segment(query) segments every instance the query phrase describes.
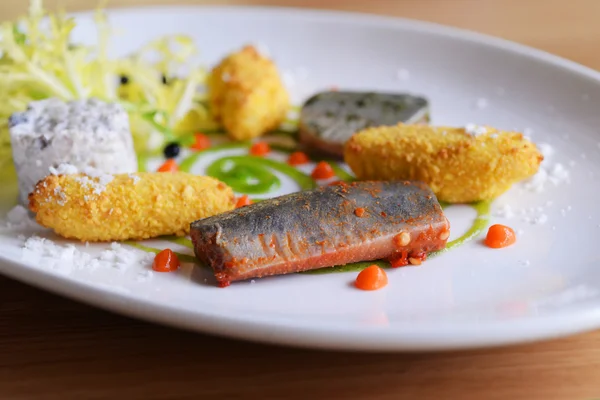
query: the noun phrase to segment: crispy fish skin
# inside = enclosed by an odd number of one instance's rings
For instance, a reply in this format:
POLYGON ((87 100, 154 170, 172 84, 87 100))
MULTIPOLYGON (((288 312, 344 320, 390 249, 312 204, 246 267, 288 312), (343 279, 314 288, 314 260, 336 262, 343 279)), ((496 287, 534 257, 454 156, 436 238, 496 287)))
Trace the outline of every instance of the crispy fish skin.
POLYGON ((232 189, 212 177, 196 176, 184 172, 168 173, 141 173, 115 175, 112 181, 105 185, 105 189, 98 194, 97 185, 86 183, 91 179, 97 184, 99 178, 90 178, 84 174, 66 175, 50 175, 38 183, 35 189, 29 196, 29 209, 34 212, 38 223, 53 230, 62 237, 92 242, 101 241, 136 240, 146 239, 164 235, 186 235, 189 231, 189 224, 197 219, 214 215, 234 208, 234 195, 232 189))
POLYGON ((433 192, 422 182, 359 182, 322 187, 311 191, 295 193, 264 201, 192 223, 190 235, 194 244, 196 256, 204 263, 212 267, 219 285, 223 287, 234 281, 280 274, 285 274, 360 261, 387 258, 421 256, 426 253, 444 248, 449 234, 449 224, 433 192), (356 212, 357 208, 362 208, 361 212, 356 212))
POLYGON ((399 124, 393 127, 380 127, 363 130, 355 135, 346 143, 344 158, 358 179, 367 180, 393 180, 412 179, 426 182, 432 189, 439 200, 451 203, 464 203, 494 199, 509 189, 514 183, 533 176, 538 170, 543 157, 534 144, 523 137, 522 133, 501 131, 488 127, 483 127, 485 134, 472 135, 462 128, 399 124))
POLYGON ((215 119, 223 124, 230 137, 237 140, 245 140, 257 137, 278 127, 285 119, 290 103, 289 95, 285 87, 275 64, 269 59, 263 56, 252 46, 246 46, 241 50, 226 57, 210 73, 207 83, 209 101, 212 113, 215 119))

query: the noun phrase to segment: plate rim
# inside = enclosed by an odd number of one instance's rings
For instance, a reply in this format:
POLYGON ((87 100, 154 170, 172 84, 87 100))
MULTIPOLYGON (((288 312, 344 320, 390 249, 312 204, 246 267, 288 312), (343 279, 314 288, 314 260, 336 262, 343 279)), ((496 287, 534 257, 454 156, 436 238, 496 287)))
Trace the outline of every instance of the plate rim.
MULTIPOLYGON (((130 317, 192 331, 263 343, 309 348, 352 351, 385 352, 395 351, 412 352, 469 349, 493 347, 551 339, 600 328, 600 300, 589 307, 579 309, 573 314, 561 312, 499 322, 469 323, 419 323, 419 330, 412 327, 376 327, 354 326, 353 331, 341 330, 349 327, 341 325, 317 327, 313 324, 290 323, 284 324, 269 319, 252 321, 244 317, 220 316, 201 310, 190 311, 164 304, 151 304, 139 297, 106 289, 86 282, 69 279, 42 269, 22 265, 0 254, 0 273, 24 283, 82 303, 130 317), (438 328, 444 324, 444 335, 432 335, 429 326, 438 328)), ((254 6, 193 6, 163 6, 149 5, 136 7, 116 7, 107 9, 109 19, 118 15, 171 12, 175 13, 208 11, 217 13, 284 14, 289 18, 332 19, 338 22, 404 29, 447 37, 457 40, 479 44, 554 66, 586 78, 600 86, 600 72, 571 60, 523 44, 461 28, 453 27, 432 22, 357 12, 288 7, 254 6)), ((95 11, 81 11, 68 14, 77 17, 89 18, 95 11)))

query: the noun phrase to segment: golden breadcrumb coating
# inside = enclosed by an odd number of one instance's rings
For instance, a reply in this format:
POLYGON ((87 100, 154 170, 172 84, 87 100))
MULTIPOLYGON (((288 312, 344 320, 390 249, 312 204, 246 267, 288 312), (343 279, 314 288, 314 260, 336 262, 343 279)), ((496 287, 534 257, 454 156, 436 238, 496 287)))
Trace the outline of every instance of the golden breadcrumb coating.
POLYGON ((278 127, 285 119, 289 106, 289 95, 282 81, 276 66, 271 60, 259 54, 253 46, 246 46, 241 50, 226 57, 219 65, 214 68, 208 78, 207 86, 211 113, 216 120, 221 122, 230 136, 237 140, 247 140, 261 135, 278 127))
POLYGON ((231 188, 214 178, 194 175, 182 172, 170 173, 141 173, 114 175, 112 181, 104 185, 98 178, 91 178, 85 174, 65 175, 51 175, 40 181, 29 196, 29 207, 36 215, 37 222, 43 226, 53 229, 57 234, 66 238, 92 242, 147 239, 164 235, 175 235, 182 236, 189 233, 190 223, 196 220, 233 209, 235 204, 234 194, 231 188))
POLYGON ((472 134, 463 128, 400 124, 396 126, 370 128, 357 133, 345 144, 345 160, 357 177, 363 180, 400 180, 411 179, 424 181, 430 186, 440 201, 452 203, 467 203, 476 201, 493 199, 505 192, 515 183, 532 176, 537 172, 543 157, 534 144, 523 137, 521 133, 500 131, 490 127, 477 127, 477 134, 472 134))

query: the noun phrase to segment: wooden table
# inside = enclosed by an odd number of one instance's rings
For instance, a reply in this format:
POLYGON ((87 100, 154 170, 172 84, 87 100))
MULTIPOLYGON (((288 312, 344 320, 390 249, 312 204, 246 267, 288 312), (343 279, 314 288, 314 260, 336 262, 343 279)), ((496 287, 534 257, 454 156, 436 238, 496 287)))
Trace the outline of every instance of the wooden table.
MULTIPOLYGON (((489 350, 435 354, 381 355, 334 353, 281 348, 234 341, 178 331, 121 317, 73 302, 0 277, 0 399, 77 399, 258 398, 439 399, 545 399, 591 400, 600 398, 600 331, 546 343, 489 350)), ((241 1, 212 2, 220 4, 279 4, 372 12, 428 20, 484 32, 520 42, 558 54, 594 68, 600 68, 600 25, 597 21, 600 11, 600 0, 349 0, 241 1)), ((0 0, 0 18, 11 18, 24 11, 26 0, 0 0)), ((96 0, 61 0, 69 10, 87 9, 96 5, 96 0)), ((109 4, 121 6, 169 3, 165 0, 114 0, 109 4)), ((187 0, 179 3, 205 4, 210 2, 187 0)), ((47 0, 46 4, 53 5, 58 1, 47 0)))

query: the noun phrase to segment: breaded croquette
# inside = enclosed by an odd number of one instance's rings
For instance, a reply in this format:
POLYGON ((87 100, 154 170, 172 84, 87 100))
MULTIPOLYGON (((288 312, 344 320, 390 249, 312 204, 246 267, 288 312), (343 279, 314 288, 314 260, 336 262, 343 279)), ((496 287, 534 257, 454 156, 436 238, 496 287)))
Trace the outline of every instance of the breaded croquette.
POLYGON ((490 127, 470 126, 466 128, 438 127, 399 124, 398 126, 371 128, 357 133, 345 144, 345 161, 360 180, 421 180, 430 186, 440 201, 452 203, 465 203, 493 199, 505 192, 515 183, 532 176, 537 172, 543 157, 534 144, 524 138, 522 134, 514 132, 503 132, 490 127))
POLYGON ((217 66, 212 71, 207 82, 209 101, 212 115, 216 120, 221 122, 230 136, 237 140, 247 140, 261 135, 278 127, 284 120, 289 107, 289 95, 283 83, 275 64, 269 59, 262 56, 253 46, 246 46, 242 50, 228 56, 217 66))
POLYGON ((29 207, 36 215, 37 222, 66 238, 92 242, 147 239, 164 235, 174 235, 183 236, 189 232, 191 222, 233 209, 235 204, 234 193, 230 187, 211 177, 197 176, 182 172, 174 173, 144 173, 109 175, 93 177, 84 174, 62 175, 49 175, 37 184, 34 191, 29 195, 29 207))

